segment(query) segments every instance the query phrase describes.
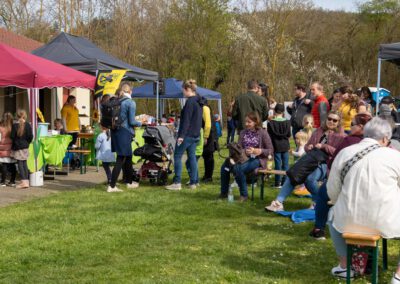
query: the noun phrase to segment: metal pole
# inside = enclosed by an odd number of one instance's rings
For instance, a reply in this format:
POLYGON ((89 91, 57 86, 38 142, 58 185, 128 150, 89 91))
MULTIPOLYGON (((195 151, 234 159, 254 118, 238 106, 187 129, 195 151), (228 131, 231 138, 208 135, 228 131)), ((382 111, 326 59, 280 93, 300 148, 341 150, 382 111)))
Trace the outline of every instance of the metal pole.
POLYGON ((219 114, 220 116, 221 128, 223 128, 223 121, 222 106, 222 100, 220 99, 219 98, 218 103, 219 114))
POLYGON ((378 67, 377 84, 377 93, 376 110, 376 115, 378 115, 379 109, 379 103, 380 91, 381 75, 381 65, 382 61, 381 58, 378 58, 378 67))
POLYGON ((158 125, 159 117, 159 82, 157 79, 156 84, 156 122, 158 125))

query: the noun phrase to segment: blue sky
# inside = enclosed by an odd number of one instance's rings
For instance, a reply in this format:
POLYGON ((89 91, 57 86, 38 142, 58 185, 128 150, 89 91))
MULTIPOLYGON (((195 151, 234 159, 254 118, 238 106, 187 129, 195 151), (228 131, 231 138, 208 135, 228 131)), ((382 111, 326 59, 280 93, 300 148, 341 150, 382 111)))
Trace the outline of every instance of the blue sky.
POLYGON ((357 11, 357 3, 363 3, 368 1, 366 0, 313 0, 313 1, 317 7, 322 7, 323 9, 332 10, 342 10, 354 12, 357 11))

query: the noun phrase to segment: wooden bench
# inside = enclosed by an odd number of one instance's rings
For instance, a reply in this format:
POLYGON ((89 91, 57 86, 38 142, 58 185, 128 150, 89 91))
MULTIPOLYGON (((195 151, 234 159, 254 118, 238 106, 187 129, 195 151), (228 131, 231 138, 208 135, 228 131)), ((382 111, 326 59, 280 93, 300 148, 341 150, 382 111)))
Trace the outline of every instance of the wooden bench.
MULTIPOLYGON (((91 151, 87 149, 70 149, 67 151, 68 153, 79 154, 80 158, 80 174, 82 174, 86 173, 86 156, 87 156, 91 154, 91 151)), ((70 162, 69 155, 67 155, 68 157, 68 173, 69 175, 69 170, 70 162)))
MULTIPOLYGON (((356 252, 366 252, 369 256, 371 255, 370 251, 372 248, 372 268, 371 283, 374 284, 378 283, 378 267, 379 245, 380 235, 369 235, 349 233, 343 233, 343 237, 345 240, 347 247, 347 271, 349 272, 351 269, 352 255, 356 252)), ((382 245, 383 255, 383 269, 386 270, 387 268, 387 240, 383 239, 382 245)), ((350 273, 347 273, 347 278, 346 282, 347 284, 351 283, 351 277, 350 273)))
MULTIPOLYGON (((259 175, 261 175, 261 182, 260 195, 260 199, 263 200, 264 200, 264 179, 265 175, 271 175, 269 174, 278 175, 286 175, 286 171, 272 170, 265 169, 261 169, 256 173, 259 175)), ((252 177, 252 195, 251 200, 254 200, 254 185, 256 181, 255 178, 258 176, 254 175, 252 177)))

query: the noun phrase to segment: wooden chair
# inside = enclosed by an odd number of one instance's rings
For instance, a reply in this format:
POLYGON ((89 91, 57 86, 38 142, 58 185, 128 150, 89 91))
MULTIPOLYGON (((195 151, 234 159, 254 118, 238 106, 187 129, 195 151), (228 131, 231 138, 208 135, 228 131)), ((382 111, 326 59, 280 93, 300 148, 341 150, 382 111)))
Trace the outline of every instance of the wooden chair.
MULTIPOLYGON (((368 235, 349 233, 344 233, 342 235, 346 242, 347 246, 347 278, 346 282, 347 284, 351 283, 351 276, 350 274, 352 258, 353 253, 358 252, 366 252, 370 257, 372 253, 372 268, 371 283, 374 284, 378 283, 378 267, 379 245, 380 235, 368 235)), ((387 240, 383 239, 382 245, 383 255, 383 267, 385 271, 387 268, 387 240)))

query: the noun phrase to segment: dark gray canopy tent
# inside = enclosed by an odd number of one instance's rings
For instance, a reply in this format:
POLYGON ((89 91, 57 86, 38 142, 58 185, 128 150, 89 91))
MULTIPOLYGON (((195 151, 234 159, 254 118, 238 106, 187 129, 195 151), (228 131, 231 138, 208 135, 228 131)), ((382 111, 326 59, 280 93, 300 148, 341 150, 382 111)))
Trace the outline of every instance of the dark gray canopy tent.
MULTIPOLYGON (((395 64, 400 67, 400 42, 398 43, 384 44, 380 44, 378 56, 378 70, 377 87, 378 97, 380 92, 381 74, 381 67, 382 61, 387 61, 395 64)), ((379 104, 377 104, 376 113, 377 114, 378 114, 379 108, 379 104)))
MULTIPOLYGON (((33 51, 33 54, 61 64, 86 73, 97 75, 97 71, 110 71, 114 69, 129 70, 126 74, 126 80, 137 81, 145 80, 148 81, 154 81, 158 83, 159 76, 157 72, 144 69, 133 66, 114 57, 108 54, 87 39, 62 32, 47 44, 33 51)), ((157 92, 157 109, 159 106, 159 95, 157 92)))
POLYGON ((47 44, 31 52, 36 55, 61 64, 83 72, 95 75, 97 71, 119 69, 128 69, 127 76, 127 80, 137 80, 158 81, 158 73, 156 72, 136 67, 122 61, 106 53, 90 41, 85 38, 72 35, 62 32, 47 44))

